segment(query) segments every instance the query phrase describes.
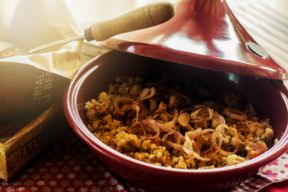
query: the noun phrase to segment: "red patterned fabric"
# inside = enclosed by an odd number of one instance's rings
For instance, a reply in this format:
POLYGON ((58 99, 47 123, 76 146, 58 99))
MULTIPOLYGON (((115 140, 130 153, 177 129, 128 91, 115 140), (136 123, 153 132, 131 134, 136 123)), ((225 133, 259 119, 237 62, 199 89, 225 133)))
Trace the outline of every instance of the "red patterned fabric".
POLYGON ((23 172, 17 177, 9 183, 2 183, 0 187, 1 192, 35 191, 48 192, 99 192, 108 192, 112 191, 123 192, 127 192, 124 188, 97 160, 94 154, 80 141, 76 137, 71 135, 71 136, 65 138, 63 142, 58 143, 45 152, 38 158, 31 162, 23 172))
MULTIPOLYGON (((124 192, 133 191, 131 192, 145 191, 132 187, 128 187, 104 168, 101 163, 99 163, 95 155, 77 138, 72 133, 70 135, 64 138, 63 141, 53 146, 29 164, 27 166, 20 174, 9 183, 2 182, 0 186, 0 192, 28 192, 32 191, 51 192, 124 192)), ((251 178, 239 186, 230 191, 240 192, 245 191, 255 191, 257 187, 262 186, 267 184, 265 178, 259 176, 254 178, 251 178)), ((263 192, 281 192, 288 191, 288 182, 277 184, 264 190, 263 192)), ((269 166, 274 169, 270 174, 269 169, 261 169, 265 174, 268 173, 274 177, 276 172, 275 169, 279 165, 279 161, 269 164, 269 166)), ((281 159, 281 164, 283 161, 286 167, 287 159, 281 159)), ((288 169, 287 167, 282 174, 285 175, 288 173, 288 169)))

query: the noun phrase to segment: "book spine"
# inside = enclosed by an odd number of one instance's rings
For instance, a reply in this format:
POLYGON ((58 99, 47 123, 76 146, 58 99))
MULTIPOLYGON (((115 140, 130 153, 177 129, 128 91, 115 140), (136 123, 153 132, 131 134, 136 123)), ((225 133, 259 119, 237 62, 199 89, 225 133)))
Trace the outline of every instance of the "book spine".
POLYGON ((2 144, 2 151, 0 151, 2 155, 0 158, 2 158, 4 153, 5 159, 0 160, 0 163, 6 163, 0 166, 0 168, 2 167, 1 173, 7 173, 5 174, 0 174, 1 178, 6 181, 15 175, 25 164, 42 151, 54 141, 62 136, 66 129, 67 129, 67 125, 65 123, 64 116, 61 107, 54 105, 49 108, 44 112, 33 120, 32 120, 24 126, 19 124, 19 131, 17 132, 2 144))

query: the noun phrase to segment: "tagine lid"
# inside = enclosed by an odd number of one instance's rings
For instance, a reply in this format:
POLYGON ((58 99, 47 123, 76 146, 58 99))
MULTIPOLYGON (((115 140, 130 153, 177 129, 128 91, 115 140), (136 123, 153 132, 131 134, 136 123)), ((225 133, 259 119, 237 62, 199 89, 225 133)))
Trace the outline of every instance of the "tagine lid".
POLYGON ((258 45, 242 26, 235 17, 225 1, 221 0, 182 0, 175 3, 175 14, 173 18, 163 24, 149 28, 119 35, 102 42, 102 45, 114 49, 148 57, 158 59, 184 64, 207 69, 234 73, 271 79, 284 80, 288 80, 288 72, 274 61, 261 46, 258 45))

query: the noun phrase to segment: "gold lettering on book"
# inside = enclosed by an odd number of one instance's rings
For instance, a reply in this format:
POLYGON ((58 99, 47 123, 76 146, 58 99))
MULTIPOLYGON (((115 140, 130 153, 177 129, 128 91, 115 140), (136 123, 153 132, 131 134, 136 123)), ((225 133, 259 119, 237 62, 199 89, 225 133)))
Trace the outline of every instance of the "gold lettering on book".
POLYGON ((33 94, 33 100, 38 104, 43 104, 51 102, 53 95, 53 82, 54 78, 53 74, 50 73, 45 71, 35 77, 35 80, 33 94))
POLYGON ((38 149, 37 148, 41 147, 42 145, 43 138, 41 138, 41 135, 35 135, 35 137, 30 140, 26 143, 25 144, 25 145, 20 148, 21 156, 23 158, 30 154, 34 154, 34 151, 38 149))

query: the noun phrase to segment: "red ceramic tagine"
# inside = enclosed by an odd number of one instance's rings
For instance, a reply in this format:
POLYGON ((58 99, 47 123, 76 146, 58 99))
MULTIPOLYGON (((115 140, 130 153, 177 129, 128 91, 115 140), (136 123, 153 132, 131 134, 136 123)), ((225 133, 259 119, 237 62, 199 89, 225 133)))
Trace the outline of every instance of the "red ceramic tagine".
POLYGON ((223 190, 236 185, 242 182, 249 177, 256 174, 259 168, 274 160, 287 150, 288 146, 288 88, 284 81, 288 79, 287 71, 273 61, 263 48, 257 44, 241 25, 233 14, 225 1, 221 0, 182 0, 175 3, 175 14, 173 18, 162 24, 152 27, 115 36, 102 42, 103 45, 114 50, 90 61, 78 71, 68 88, 64 102, 65 115, 69 123, 75 132, 98 156, 107 167, 127 183, 157 191, 212 191, 223 190), (179 169, 153 165, 128 157, 106 145, 88 130, 84 106, 85 102, 96 97, 102 91, 118 76, 139 76, 145 78, 158 75, 164 72, 172 73, 177 70, 181 72, 182 76, 192 77, 213 87, 223 89, 232 89, 244 95, 260 114, 270 119, 274 129, 276 142, 269 150, 257 157, 236 165, 210 169, 179 169))

